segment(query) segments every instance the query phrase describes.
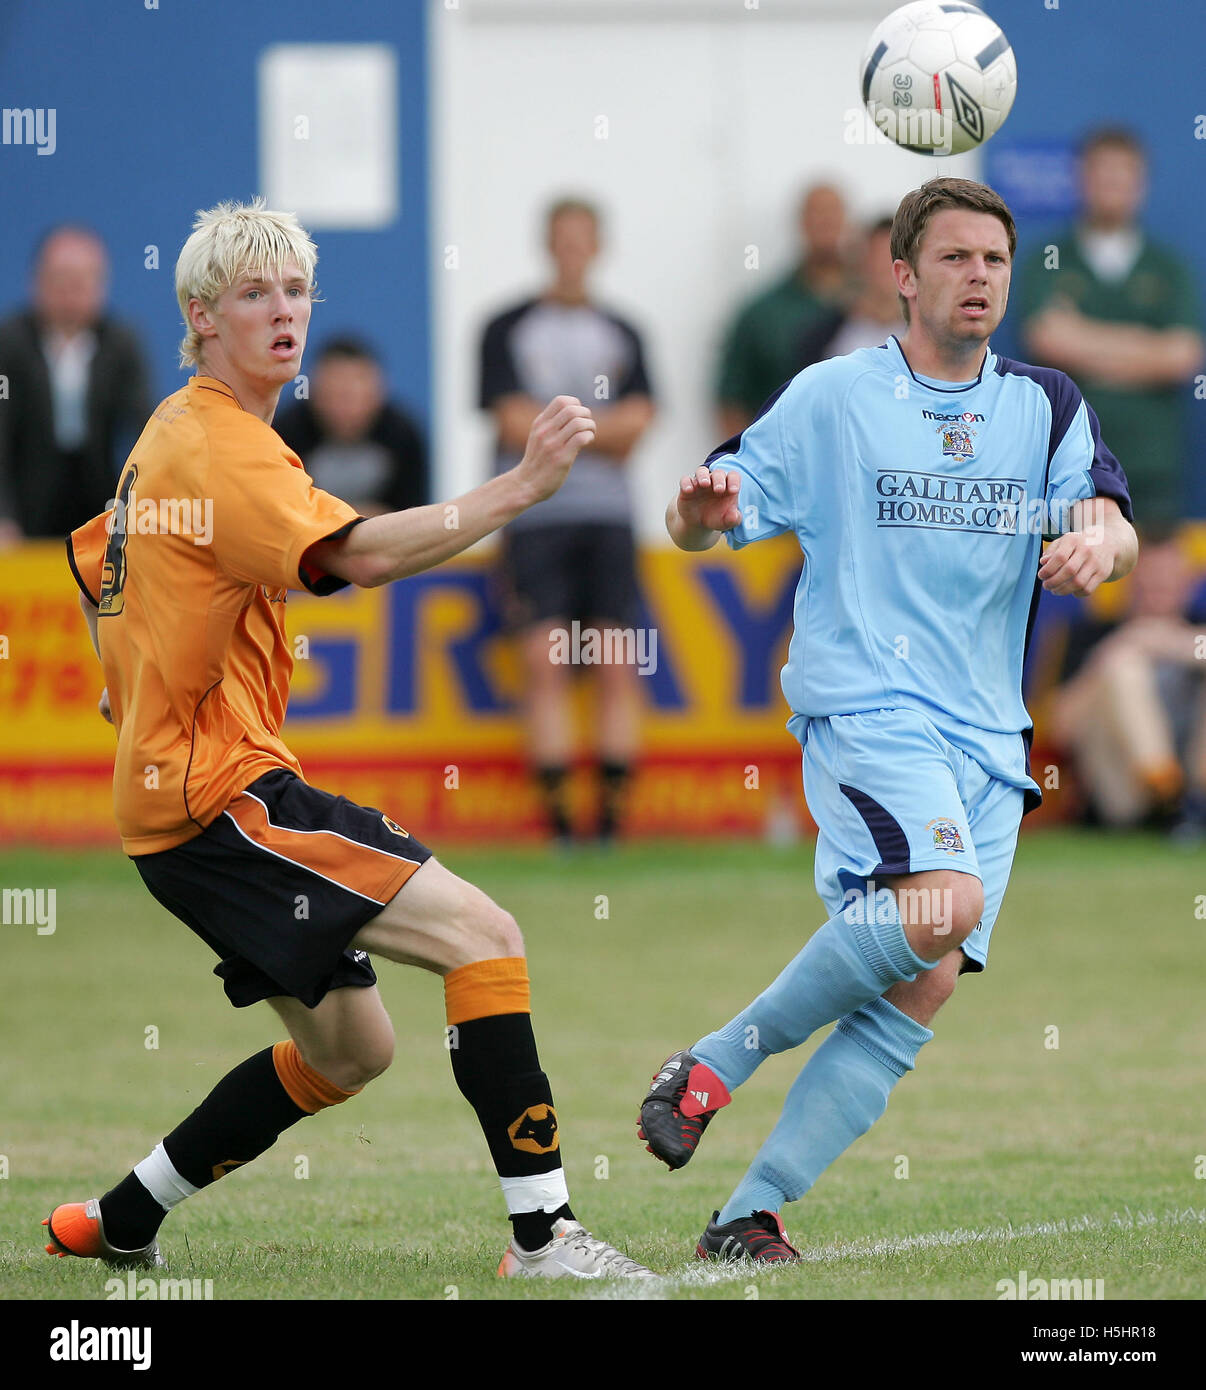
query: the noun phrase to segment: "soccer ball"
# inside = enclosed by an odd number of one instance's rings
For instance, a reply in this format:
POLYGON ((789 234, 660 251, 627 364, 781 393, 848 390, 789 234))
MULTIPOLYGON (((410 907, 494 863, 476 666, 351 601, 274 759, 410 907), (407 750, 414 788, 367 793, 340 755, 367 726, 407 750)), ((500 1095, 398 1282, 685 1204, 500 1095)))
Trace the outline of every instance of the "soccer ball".
POLYGON ((859 68, 863 103, 878 128, 901 147, 926 156, 962 153, 977 147, 1000 128, 1013 105, 1017 82, 1015 58, 1007 37, 993 20, 971 4, 916 0, 892 12, 871 34, 859 68))

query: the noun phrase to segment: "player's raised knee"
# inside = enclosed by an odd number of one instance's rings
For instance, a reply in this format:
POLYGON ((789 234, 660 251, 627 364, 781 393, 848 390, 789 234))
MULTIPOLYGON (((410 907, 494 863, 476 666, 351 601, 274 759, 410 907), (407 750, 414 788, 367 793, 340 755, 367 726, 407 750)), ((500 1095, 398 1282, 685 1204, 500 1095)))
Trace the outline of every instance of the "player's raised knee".
POLYGON ((961 946, 982 918, 984 907, 983 885, 979 879, 969 874, 953 872, 942 874, 943 881, 935 897, 934 929, 936 937, 941 937, 949 950, 961 946))
POLYGON ((982 882, 973 875, 954 871, 928 871, 897 879, 893 885, 902 921, 915 951, 925 959, 933 960, 960 946, 982 918, 984 902, 982 882))
POLYGON ((365 1044, 356 1050, 355 1062, 362 1078, 361 1085, 365 1084, 383 1074, 391 1066, 394 1056, 394 1039, 392 1033, 387 1037, 375 1039, 371 1044, 365 1044))
POLYGON ((297 1047, 295 1062, 286 1057, 278 1063, 278 1071, 283 1064, 294 1088, 290 1093, 294 1095, 299 1088, 311 1098, 302 1108, 312 1110, 338 1102, 357 1092, 389 1068, 395 1052, 392 1029, 387 1032, 379 1030, 369 1036, 344 1038, 337 1047, 321 1047, 309 1042, 297 1047))
POLYGON ((522 934, 514 917, 482 893, 471 905, 467 905, 462 921, 477 960, 511 956, 521 956, 525 954, 522 934))

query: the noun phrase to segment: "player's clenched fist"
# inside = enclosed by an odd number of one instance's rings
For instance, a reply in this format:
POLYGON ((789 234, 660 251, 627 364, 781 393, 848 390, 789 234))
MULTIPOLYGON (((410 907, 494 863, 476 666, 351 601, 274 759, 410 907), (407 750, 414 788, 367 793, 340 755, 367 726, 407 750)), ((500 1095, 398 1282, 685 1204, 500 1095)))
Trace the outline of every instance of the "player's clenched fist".
POLYGON ((524 455, 518 467, 530 483, 540 501, 552 495, 561 485, 579 451, 593 441, 595 434, 595 422, 589 409, 576 398, 562 395, 555 397, 533 421, 524 455))
POLYGON ((719 532, 731 530, 741 519, 738 497, 740 486, 740 475, 736 472, 728 472, 701 465, 694 474, 686 475, 681 479, 677 505, 679 515, 687 528, 719 532))
POLYGON ((1111 577, 1116 555, 1116 547, 1110 535, 1093 535, 1083 532, 1069 532, 1059 537, 1048 546, 1039 564, 1038 573, 1044 588, 1058 596, 1073 595, 1086 598, 1111 577))

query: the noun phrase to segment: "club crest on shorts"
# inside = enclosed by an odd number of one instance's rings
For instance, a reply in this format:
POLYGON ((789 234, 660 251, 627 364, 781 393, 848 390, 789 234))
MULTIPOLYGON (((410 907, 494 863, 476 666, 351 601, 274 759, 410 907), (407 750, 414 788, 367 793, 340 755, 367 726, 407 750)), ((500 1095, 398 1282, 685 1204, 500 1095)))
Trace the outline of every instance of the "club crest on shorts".
POLYGON ((944 818, 938 818, 927 824, 926 829, 932 833, 934 846, 952 855, 965 852, 959 828, 952 820, 944 818))
POLYGON ((381 817, 384 824, 388 830, 397 835, 404 838, 409 838, 408 832, 383 813, 381 817))

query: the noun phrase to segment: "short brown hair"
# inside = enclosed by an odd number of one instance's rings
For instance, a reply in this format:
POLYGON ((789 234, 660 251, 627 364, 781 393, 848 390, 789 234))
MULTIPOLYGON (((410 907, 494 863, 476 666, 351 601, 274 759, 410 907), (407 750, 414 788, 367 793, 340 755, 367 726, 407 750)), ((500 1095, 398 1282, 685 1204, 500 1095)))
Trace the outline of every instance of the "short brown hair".
POLYGON ((600 231, 602 219, 598 207, 586 198, 575 196, 565 196, 552 203, 547 209, 545 215, 546 232, 551 232, 554 224, 561 216, 570 213, 578 213, 588 216, 594 223, 596 232, 600 231))
MULTIPOLYGON (((972 180, 953 177, 936 177, 909 193, 901 200, 892 222, 891 249, 893 260, 904 260, 916 271, 917 255, 930 219, 935 213, 951 208, 960 208, 997 216, 1007 232, 1009 254, 1012 260, 1017 244, 1016 226, 1010 210, 1000 195, 986 185, 972 180)), ((905 321, 909 323, 909 306, 902 294, 900 300, 905 321)))
POLYGON ((1138 136, 1129 128, 1121 126, 1102 126, 1091 130, 1085 137, 1080 145, 1079 154, 1082 161, 1102 149, 1114 149, 1126 151, 1146 164, 1146 151, 1138 136))

